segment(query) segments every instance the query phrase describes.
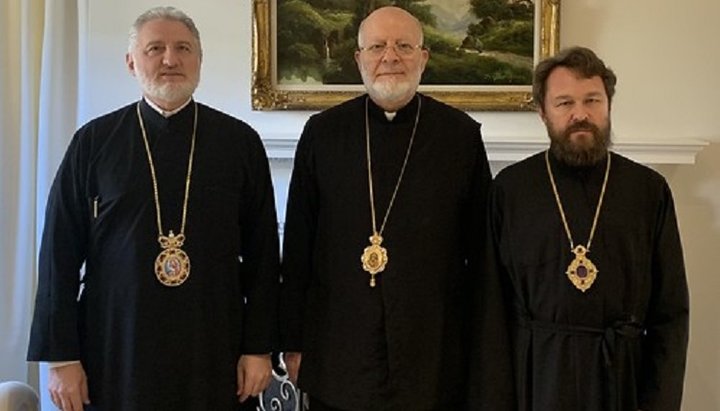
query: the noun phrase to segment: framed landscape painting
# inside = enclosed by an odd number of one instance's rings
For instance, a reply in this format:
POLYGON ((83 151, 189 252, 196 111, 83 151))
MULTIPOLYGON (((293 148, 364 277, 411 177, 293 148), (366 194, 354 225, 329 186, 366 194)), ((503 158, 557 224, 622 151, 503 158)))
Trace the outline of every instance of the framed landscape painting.
POLYGON ((424 46, 430 51, 430 58, 422 78, 419 91, 459 108, 474 111, 485 110, 519 111, 532 109, 531 87, 533 66, 541 59, 556 53, 559 46, 559 19, 560 0, 343 0, 253 0, 253 54, 252 107, 256 110, 311 110, 324 109, 361 94, 364 90, 354 59, 359 24, 368 13, 380 6, 393 5, 406 9, 422 22, 424 34, 424 46))

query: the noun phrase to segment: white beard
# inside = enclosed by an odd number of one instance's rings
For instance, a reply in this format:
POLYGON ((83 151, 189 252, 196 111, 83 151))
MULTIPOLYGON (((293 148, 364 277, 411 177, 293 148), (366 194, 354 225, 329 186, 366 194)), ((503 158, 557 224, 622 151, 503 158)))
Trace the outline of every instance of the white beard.
POLYGON ((180 101, 190 99, 198 84, 198 80, 188 80, 177 83, 159 83, 147 77, 139 72, 137 72, 138 79, 145 94, 152 98, 164 101, 180 101))
POLYGON ((414 91, 409 81, 399 81, 399 82, 392 80, 376 81, 368 86, 368 91, 375 99, 382 101, 394 101, 399 99, 414 91))
POLYGON ((395 102, 404 98, 410 98, 415 92, 420 81, 422 73, 422 67, 415 73, 408 73, 407 79, 403 80, 397 80, 393 78, 382 78, 373 80, 372 75, 361 65, 360 70, 361 76, 368 93, 375 101, 382 102, 395 102))

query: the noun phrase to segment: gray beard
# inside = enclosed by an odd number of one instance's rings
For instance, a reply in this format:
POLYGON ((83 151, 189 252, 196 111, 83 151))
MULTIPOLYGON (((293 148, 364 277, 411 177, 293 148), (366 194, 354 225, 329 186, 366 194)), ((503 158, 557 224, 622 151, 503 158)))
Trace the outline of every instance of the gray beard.
POLYGON ((178 101, 190 99, 198 84, 197 82, 193 83, 192 81, 178 84, 158 84, 147 78, 140 75, 138 78, 143 90, 148 96, 166 101, 178 101))

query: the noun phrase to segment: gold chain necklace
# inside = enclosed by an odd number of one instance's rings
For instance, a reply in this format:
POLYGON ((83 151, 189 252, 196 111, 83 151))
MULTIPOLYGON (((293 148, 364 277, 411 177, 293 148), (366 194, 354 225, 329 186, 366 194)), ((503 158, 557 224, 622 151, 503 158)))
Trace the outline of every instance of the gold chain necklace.
POLYGON ((166 237, 163 233, 161 211, 156 173, 147 135, 140 109, 140 103, 138 102, 136 109, 148 160, 152 180, 158 230, 158 240, 162 249, 155 261, 155 273, 157 278, 163 285, 172 287, 182 285, 190 275, 190 261, 188 256, 181 248, 185 240, 184 232, 185 228, 195 146, 198 112, 197 105, 194 101, 194 120, 191 141, 184 195, 181 226, 180 233, 176 236, 171 229, 166 237))
POLYGON ((370 274, 370 287, 375 287, 376 283, 375 276, 384 270, 387 264, 388 260, 387 250, 381 246, 383 239, 382 235, 404 174, 414 140, 419 120, 422 99, 418 96, 418 106, 412 133, 408 145, 398 179, 393 192, 379 231, 376 229, 376 215, 374 197, 370 143, 369 118, 368 110, 369 98, 365 99, 365 115, 366 149, 369 193, 372 225, 372 234, 369 238, 371 245, 365 248, 362 254, 361 259, 363 269, 370 274))
POLYGON ((570 245, 571 251, 575 257, 568 267, 566 274, 573 285, 578 289, 583 292, 587 291, 593 284, 599 272, 590 259, 585 256, 589 253, 596 228, 607 185, 611 163, 611 152, 607 153, 607 161, 604 179, 589 236, 586 246, 580 245, 575 246, 564 211, 557 188, 551 168, 549 160, 549 150, 545 152, 545 162, 555 198, 560 214, 570 245))

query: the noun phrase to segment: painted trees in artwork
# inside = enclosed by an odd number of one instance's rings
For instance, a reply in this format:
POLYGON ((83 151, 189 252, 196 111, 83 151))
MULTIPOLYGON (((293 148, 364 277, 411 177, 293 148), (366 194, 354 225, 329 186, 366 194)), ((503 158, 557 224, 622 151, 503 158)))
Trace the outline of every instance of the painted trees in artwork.
POLYGON ((417 17, 424 26, 425 44, 432 54, 423 78, 423 84, 530 84, 533 52, 533 27, 534 5, 532 0, 362 0, 277 0, 277 43, 278 81, 283 84, 359 84, 361 80, 353 56, 357 48, 356 37, 359 24, 365 16, 378 7, 393 5, 404 8, 417 17))
POLYGON ((463 46, 480 51, 488 50, 511 53, 532 58, 533 54, 533 27, 534 5, 531 0, 470 0, 471 12, 479 20, 468 27, 467 36, 463 41, 463 46))

